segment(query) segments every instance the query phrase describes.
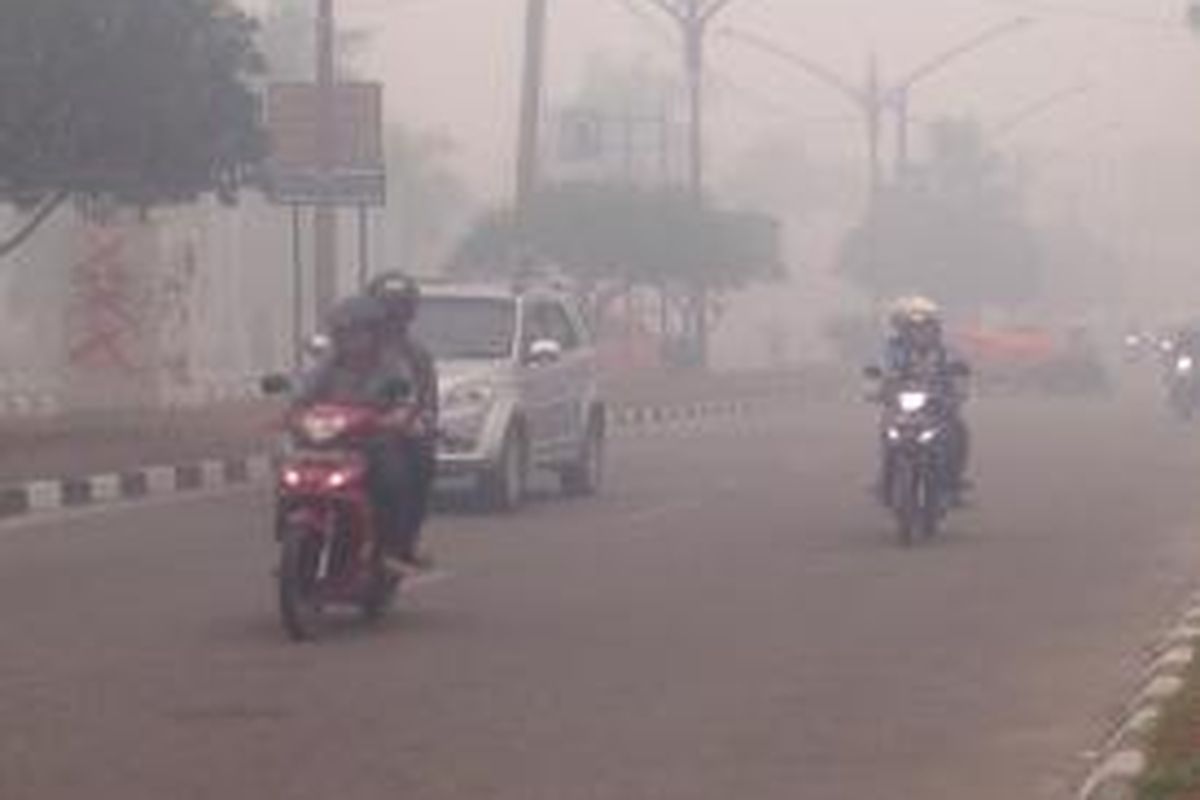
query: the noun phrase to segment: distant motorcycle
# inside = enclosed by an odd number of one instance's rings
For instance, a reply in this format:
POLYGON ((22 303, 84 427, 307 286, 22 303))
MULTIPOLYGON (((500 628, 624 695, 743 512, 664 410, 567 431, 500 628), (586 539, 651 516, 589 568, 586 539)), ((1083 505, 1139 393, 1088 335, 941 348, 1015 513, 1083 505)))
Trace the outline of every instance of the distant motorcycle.
MULTIPOLYGON (((381 540, 367 488, 367 463, 364 451, 367 442, 380 432, 381 417, 390 409, 336 405, 320 405, 291 413, 285 422, 292 444, 278 466, 276 536, 281 548, 278 574, 278 601, 283 627, 294 641, 312 638, 324 609, 337 606, 357 607, 367 620, 379 617, 392 605, 401 581, 384 567, 381 540)), ((288 382, 281 377, 264 380, 264 390, 271 395, 288 392, 288 382)), ((395 401, 390 408, 401 407, 411 391, 405 386, 395 386, 388 393, 395 401)))
POLYGON ((1165 379, 1168 407, 1182 421, 1192 421, 1200 409, 1200 364, 1192 354, 1177 350, 1168 362, 1165 379))
MULTIPOLYGON (((882 431, 885 485, 881 487, 881 498, 895 516, 901 543, 906 546, 914 544, 918 537, 927 539, 936 535, 951 506, 953 471, 952 431, 945 405, 946 397, 927 382, 906 381, 884 389, 880 398, 883 402, 882 431)), ((882 370, 869 367, 865 375, 876 382, 883 378, 882 370)), ((953 365, 953 377, 966 376, 966 365, 953 365)))

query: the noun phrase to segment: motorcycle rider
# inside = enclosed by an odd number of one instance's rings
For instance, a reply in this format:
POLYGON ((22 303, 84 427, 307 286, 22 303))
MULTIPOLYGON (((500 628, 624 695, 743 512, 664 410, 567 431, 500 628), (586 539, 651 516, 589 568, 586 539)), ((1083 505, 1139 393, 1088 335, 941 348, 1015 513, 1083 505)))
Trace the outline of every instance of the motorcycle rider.
MULTIPOLYGON (((293 401, 293 407, 300 408, 321 403, 338 403, 384 407, 395 404, 397 390, 410 395, 413 385, 412 374, 398 365, 388 354, 388 308, 376 298, 357 295, 342 302, 331 313, 328 324, 332 347, 329 353, 304 381, 293 401)), ((391 571, 399 573, 410 567, 414 559, 406 543, 407 520, 404 485, 414 483, 411 460, 400 438, 388 434, 387 429, 411 429, 415 410, 406 404, 388 412, 382 420, 384 431, 366 446, 368 464, 367 484, 383 546, 385 563, 391 571)))
POLYGON ((435 362, 428 350, 412 333, 412 327, 418 313, 420 302, 420 288, 414 279, 400 272, 379 274, 367 287, 366 294, 381 303, 386 313, 383 348, 385 359, 396 369, 405 373, 413 387, 417 416, 414 436, 401 443, 414 480, 414 490, 400 534, 401 557, 409 566, 425 568, 431 566, 431 559, 419 549, 421 533, 428 514, 430 497, 436 475, 436 455, 438 420, 438 380, 435 362))
MULTIPOLYGON (((885 345, 882 398, 888 398, 896 386, 915 380, 928 384, 936 394, 949 434, 949 464, 947 470, 953 502, 958 502, 971 485, 966 477, 970 452, 970 434, 961 412, 964 396, 953 367, 955 363, 944 342, 940 310, 936 303, 922 296, 904 297, 893 304, 889 317, 891 333, 885 345)), ((886 496, 890 484, 891 466, 885 442, 879 487, 881 496, 886 496)))

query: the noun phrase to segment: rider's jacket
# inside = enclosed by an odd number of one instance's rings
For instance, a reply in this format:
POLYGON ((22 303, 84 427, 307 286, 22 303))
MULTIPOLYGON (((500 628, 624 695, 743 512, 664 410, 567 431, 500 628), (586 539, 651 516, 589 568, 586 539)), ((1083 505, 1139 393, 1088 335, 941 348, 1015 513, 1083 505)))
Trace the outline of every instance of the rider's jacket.
POLYGON ((436 426, 439 409, 438 380, 434 359, 425 347, 412 336, 391 336, 385 343, 381 358, 390 369, 403 376, 413 388, 416 405, 431 429, 436 426))
POLYGON ((335 355, 328 356, 305 377, 293 403, 299 408, 319 403, 374 406, 387 405, 389 387, 399 380, 409 380, 409 374, 381 353, 369 363, 353 364, 335 355))
POLYGON ((923 383, 935 389, 943 400, 953 403, 961 399, 962 391, 950 373, 951 355, 943 345, 918 350, 900 336, 892 336, 886 343, 884 356, 885 374, 885 387, 893 387, 899 383, 915 381, 923 383))

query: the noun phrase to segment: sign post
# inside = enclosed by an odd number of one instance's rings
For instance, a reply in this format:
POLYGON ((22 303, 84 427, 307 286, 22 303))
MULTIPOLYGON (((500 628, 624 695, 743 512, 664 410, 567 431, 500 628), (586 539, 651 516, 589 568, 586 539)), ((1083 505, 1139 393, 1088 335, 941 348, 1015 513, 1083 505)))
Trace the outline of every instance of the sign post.
POLYGON ((272 147, 264 179, 266 194, 272 203, 293 209, 293 282, 295 347, 300 349, 303 332, 303 267, 299 248, 302 207, 315 207, 319 211, 343 207, 359 209, 359 279, 361 283, 368 271, 369 234, 368 221, 369 209, 386 205, 386 170, 382 137, 383 123, 383 85, 376 83, 339 83, 332 87, 334 148, 332 154, 324 152, 323 92, 319 83, 275 83, 268 88, 266 107, 267 126, 272 147))

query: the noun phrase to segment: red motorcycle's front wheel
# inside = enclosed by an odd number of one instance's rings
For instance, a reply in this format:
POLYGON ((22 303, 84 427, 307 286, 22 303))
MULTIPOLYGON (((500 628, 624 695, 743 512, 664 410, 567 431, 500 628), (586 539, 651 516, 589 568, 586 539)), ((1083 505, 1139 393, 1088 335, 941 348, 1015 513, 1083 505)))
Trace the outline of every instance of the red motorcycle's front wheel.
POLYGON ((279 606, 284 629, 293 641, 304 641, 313 638, 321 611, 317 596, 318 574, 322 542, 308 531, 297 528, 286 528, 281 536, 281 558, 278 580, 279 606))

